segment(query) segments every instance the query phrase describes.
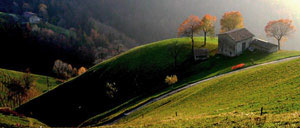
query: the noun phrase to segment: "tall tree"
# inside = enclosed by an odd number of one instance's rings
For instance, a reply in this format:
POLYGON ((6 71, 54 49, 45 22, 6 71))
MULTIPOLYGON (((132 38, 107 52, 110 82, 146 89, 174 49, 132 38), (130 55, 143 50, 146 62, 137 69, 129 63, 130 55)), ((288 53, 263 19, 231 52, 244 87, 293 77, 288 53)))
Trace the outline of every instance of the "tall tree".
POLYGON ((222 33, 235 29, 241 28, 245 27, 244 26, 243 20, 244 21, 242 14, 238 11, 231 11, 233 12, 228 12, 224 13, 224 14, 220 22, 221 24, 221 33, 222 33))
POLYGON ((192 41, 192 53, 194 56, 194 34, 196 34, 200 32, 200 22, 201 22, 198 16, 190 15, 192 16, 190 16, 182 23, 178 29, 178 35, 179 37, 182 36, 190 37, 192 41))
POLYGON ((287 19, 279 19, 281 20, 277 20, 271 21, 266 25, 265 30, 267 36, 270 37, 274 37, 278 42, 278 50, 280 50, 281 42, 281 40, 287 38, 287 36, 288 36, 294 32, 295 32, 296 28, 295 27, 292 23, 294 21, 287 19))
POLYGON ((180 55, 183 49, 184 45, 179 43, 177 39, 176 41, 169 46, 168 50, 171 57, 173 58, 174 62, 174 69, 176 72, 177 68, 178 62, 177 62, 180 55))
POLYGON ((216 17, 214 16, 212 16, 208 14, 206 14, 201 20, 200 25, 202 32, 203 30, 204 36, 204 45, 202 46, 206 46, 207 36, 207 34, 212 35, 216 34, 215 33, 215 29, 216 17))

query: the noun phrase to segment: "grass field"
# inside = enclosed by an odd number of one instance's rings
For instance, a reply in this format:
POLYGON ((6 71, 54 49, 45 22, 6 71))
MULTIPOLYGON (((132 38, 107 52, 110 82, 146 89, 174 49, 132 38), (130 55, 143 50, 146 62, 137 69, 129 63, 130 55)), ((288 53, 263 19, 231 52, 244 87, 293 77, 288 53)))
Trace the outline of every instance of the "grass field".
MULTIPOLYGON (((193 64, 188 67, 185 67, 183 71, 180 72, 183 74, 187 74, 188 77, 180 78, 178 83, 165 89, 159 91, 155 94, 144 98, 140 98, 132 99, 129 101, 110 110, 100 114, 84 122, 82 126, 92 125, 90 126, 98 125, 110 120, 124 112, 141 104, 151 99, 161 95, 172 90, 182 87, 188 84, 202 80, 207 78, 226 73, 231 71, 231 67, 240 63, 244 63, 248 66, 259 64, 271 61, 285 58, 300 55, 300 51, 281 51, 274 53, 268 54, 270 53, 263 53, 258 51, 256 52, 247 52, 238 57, 232 58, 211 54, 213 56, 207 61, 193 64)), ((154 43, 144 46, 133 49, 130 53, 123 54, 127 56, 134 57, 136 56, 129 54, 134 54, 141 50, 148 48, 161 46, 162 45, 170 45, 175 39, 168 40, 154 43)), ((124 59, 122 55, 121 57, 117 57, 107 61, 106 62, 96 66, 89 71, 93 72, 97 70, 106 64, 114 63, 116 67, 123 64, 115 64, 114 60, 115 61, 119 62, 123 60, 132 60, 137 58, 124 59)), ((217 39, 213 39, 208 41, 208 47, 211 51, 217 48, 217 39)), ((162 49, 152 53, 162 53, 160 56, 161 62, 167 61, 168 56, 163 56, 168 53, 163 53, 163 49, 162 49)), ((199 48, 202 44, 202 38, 196 38, 197 46, 199 48)), ((188 44, 185 44, 188 46, 189 38, 178 39, 188 44)), ((188 56, 189 50, 184 50, 187 52, 186 55, 182 56, 180 60, 182 61, 188 56)))
MULTIPOLYGON (((11 116, 3 115, 0 113, 0 127, 17 127, 17 125, 24 127, 37 127, 44 126, 42 127, 48 126, 44 124, 35 119, 31 118, 23 117, 23 118, 15 116, 11 116)), ((57 81, 55 78, 49 77, 49 82, 50 86, 48 89, 47 84, 47 77, 45 76, 33 74, 31 75, 34 76, 35 81, 36 79, 34 90, 39 94, 41 94, 55 87, 59 84, 62 82, 57 81)), ((7 74, 13 77, 20 78, 25 73, 16 71, 4 69, 0 69, 0 72, 2 72, 7 74)), ((1 93, 3 93, 4 92, 0 92, 1 93)), ((2 100, 1 102, 3 102, 2 100)))
POLYGON ((115 125, 108 127, 188 127, 192 126, 205 127, 250 127, 254 126, 261 127, 273 127, 280 126, 295 127, 299 126, 300 118, 300 105, 300 59, 259 67, 231 74, 212 80, 203 83, 178 93, 172 96, 152 104, 128 116, 120 121, 115 125), (260 117, 261 107, 263 107, 263 115, 260 117))
MULTIPOLYGON (((189 38, 180 38, 178 39, 170 39, 156 42, 134 48, 120 55, 103 62, 89 69, 86 73, 67 82, 61 85, 49 92, 41 96, 34 99, 18 108, 17 111, 27 114, 26 112, 32 112, 35 118, 35 112, 38 116, 36 118, 44 122, 53 126, 76 126, 81 124, 83 126, 91 126, 98 125, 110 120, 124 112, 155 97, 159 96, 165 93, 184 86, 191 83, 220 74, 226 73, 231 71, 231 67, 244 62, 248 66, 298 55, 300 55, 300 51, 282 51, 272 54, 257 52, 247 52, 239 57, 231 58, 219 55, 215 55, 217 48, 217 38, 213 39, 209 38, 206 48, 212 51, 210 60, 202 62, 194 62, 190 60, 192 58, 191 51, 191 43, 189 38), (168 49, 177 40, 182 47, 182 51, 178 58, 179 71, 174 71, 174 61, 170 55, 168 49), (109 82, 114 83, 117 88, 118 92, 114 98, 107 96, 107 89, 106 84, 109 82), (167 86, 164 82, 166 75, 173 75, 175 73, 179 79, 178 83, 172 86, 167 86), (57 110, 54 112, 49 112, 47 108, 57 110), (89 102, 86 101, 101 101, 101 103, 89 102), (67 96, 65 92, 69 92, 67 96)), ((195 42, 196 48, 202 47, 203 41, 203 37, 196 37, 195 42)))
MULTIPOLYGON (((47 76, 38 75, 34 74, 31 75, 34 77, 35 81, 35 86, 36 84, 35 88, 39 93, 43 93, 49 90, 50 90, 55 87, 59 84, 62 83, 56 79, 52 77, 48 77, 49 83, 49 89, 47 86, 47 76)), ((24 73, 22 72, 15 71, 11 70, 3 69, 0 68, 0 72, 3 72, 13 77, 21 78, 24 73)))
POLYGON ((46 127, 48 126, 44 124, 35 119, 26 117, 20 117, 4 115, 0 114, 0 127, 4 127, 3 128, 7 127, 11 128, 24 127, 39 128, 40 126, 45 127, 46 127))

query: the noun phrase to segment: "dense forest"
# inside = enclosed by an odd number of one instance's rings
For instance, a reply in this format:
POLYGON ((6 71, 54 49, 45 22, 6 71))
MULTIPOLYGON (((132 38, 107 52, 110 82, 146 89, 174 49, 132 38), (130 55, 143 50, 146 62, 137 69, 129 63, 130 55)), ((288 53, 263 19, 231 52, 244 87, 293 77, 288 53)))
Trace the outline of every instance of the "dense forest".
POLYGON ((63 12, 67 10, 60 10, 58 5, 57 9, 55 4, 63 6, 63 4, 53 2, 51 3, 47 3, 40 1, 25 1, 29 3, 22 1, 9 2, 7 1, 1 1, 0 3, 3 4, 12 5, 5 8, 0 8, 2 12, 7 12, 5 13, 0 13, 0 36, 3 41, 1 48, 1 57, 6 63, 1 63, 0 67, 4 68, 20 70, 23 71, 28 68, 35 73, 52 75, 52 68, 55 60, 62 60, 78 68, 82 66, 89 67, 121 53, 135 46, 137 46, 136 41, 128 37, 124 34, 113 28, 98 21, 87 15, 80 15, 83 16, 75 20, 70 16, 61 16, 64 18, 59 18, 59 15, 53 15, 61 13, 55 11, 61 11, 63 12), (27 22, 24 18, 25 12, 32 12, 38 15, 42 20, 40 23, 34 24, 27 22), (76 23, 72 23, 72 21, 76 21, 76 23), (10 53, 10 57, 6 55, 10 53))

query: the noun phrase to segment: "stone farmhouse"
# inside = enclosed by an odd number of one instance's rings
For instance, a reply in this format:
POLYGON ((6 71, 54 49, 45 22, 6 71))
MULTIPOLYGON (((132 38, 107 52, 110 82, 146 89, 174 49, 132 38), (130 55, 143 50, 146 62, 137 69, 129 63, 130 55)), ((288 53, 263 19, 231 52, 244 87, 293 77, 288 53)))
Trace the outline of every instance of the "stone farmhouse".
POLYGON ((27 23, 27 22, 31 23, 36 24, 41 22, 41 18, 38 17, 35 13, 29 12, 24 12, 23 17, 24 19, 23 23, 27 23))
POLYGON ((277 45, 270 43, 270 42, 255 38, 255 35, 253 34, 245 28, 241 28, 243 29, 237 29, 220 34, 218 36, 219 41, 218 42, 218 53, 227 56, 232 57, 237 56, 241 54, 245 51, 247 50, 254 51, 252 50, 257 50, 270 53, 272 52, 276 52, 278 48, 277 49, 277 45))

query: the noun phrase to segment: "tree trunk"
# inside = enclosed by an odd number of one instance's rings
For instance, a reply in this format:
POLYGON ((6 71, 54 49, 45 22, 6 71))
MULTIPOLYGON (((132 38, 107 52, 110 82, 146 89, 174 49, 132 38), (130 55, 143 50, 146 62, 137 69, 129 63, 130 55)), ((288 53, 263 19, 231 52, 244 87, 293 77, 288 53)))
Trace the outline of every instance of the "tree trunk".
POLYGON ((207 32, 204 32, 204 45, 202 46, 206 46, 207 36, 207 32))
POLYGON ((191 36, 192 42, 192 53, 194 59, 194 38, 193 31, 191 36))
POLYGON ((280 45, 280 39, 278 39, 278 51, 281 50, 280 45))

